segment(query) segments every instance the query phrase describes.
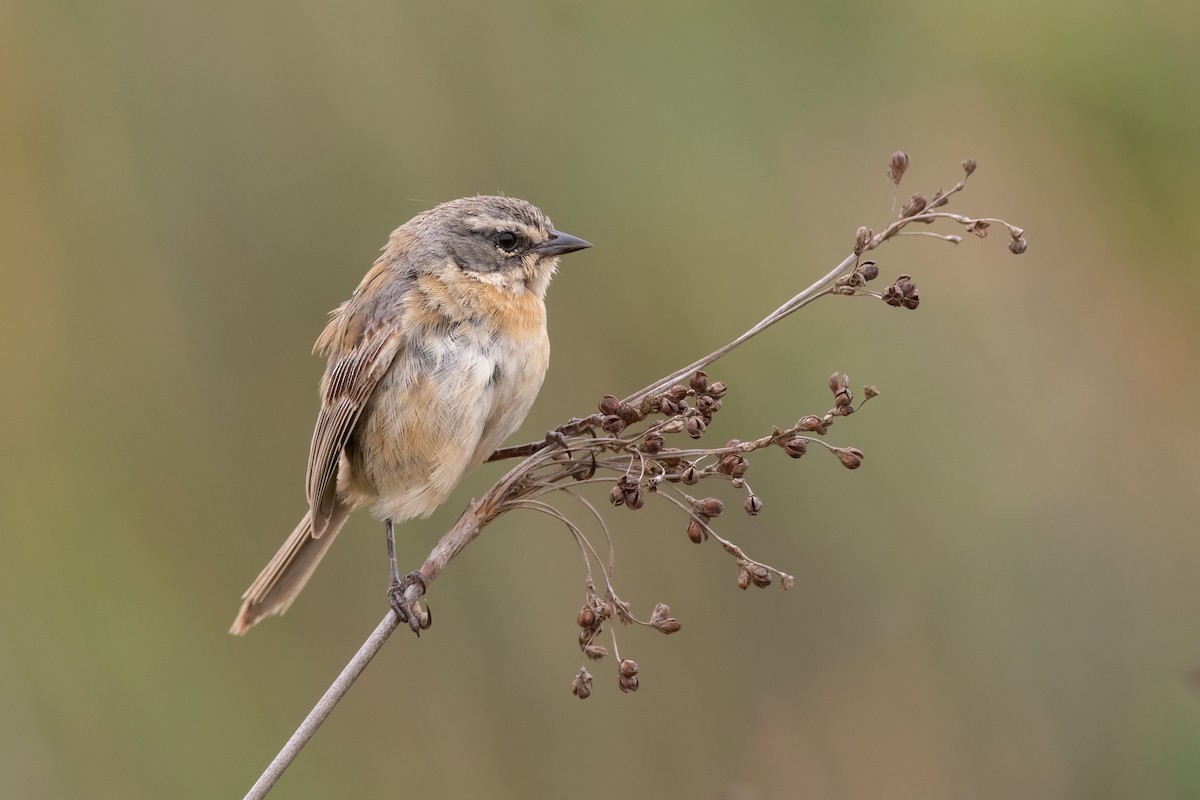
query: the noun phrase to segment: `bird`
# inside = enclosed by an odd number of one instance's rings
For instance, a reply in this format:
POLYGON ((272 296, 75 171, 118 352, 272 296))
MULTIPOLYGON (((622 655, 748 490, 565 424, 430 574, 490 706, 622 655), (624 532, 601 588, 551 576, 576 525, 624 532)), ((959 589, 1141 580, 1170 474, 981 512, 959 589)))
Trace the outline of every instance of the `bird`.
POLYGON ((335 310, 313 349, 328 360, 319 388, 321 403, 311 443, 306 475, 307 510, 298 525, 245 592, 230 633, 241 636, 263 618, 285 612, 303 588, 352 512, 364 506, 384 522, 390 562, 389 598, 399 617, 420 633, 403 600, 404 591, 420 574, 399 577, 394 552, 394 524, 428 515, 443 503, 466 473, 481 464, 523 422, 543 382, 550 361, 544 297, 561 255, 591 247, 590 242, 555 229, 550 218, 529 202, 508 196, 474 196, 445 202, 419 214, 393 231, 381 254, 351 296, 335 310))

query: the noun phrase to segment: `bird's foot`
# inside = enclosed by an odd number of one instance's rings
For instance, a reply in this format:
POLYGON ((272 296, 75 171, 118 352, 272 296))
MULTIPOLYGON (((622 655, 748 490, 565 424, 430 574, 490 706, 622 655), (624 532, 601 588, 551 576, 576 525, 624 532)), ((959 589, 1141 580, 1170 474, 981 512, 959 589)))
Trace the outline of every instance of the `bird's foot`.
POLYGON ((415 597, 410 601, 406 595, 410 587, 419 587, 417 598, 423 596, 427 588, 425 580, 420 571, 414 571, 400 578, 394 576, 389 583, 388 594, 390 606, 400 620, 408 625, 412 631, 419 636, 421 631, 429 628, 432 623, 432 614, 427 604, 423 609, 415 597))

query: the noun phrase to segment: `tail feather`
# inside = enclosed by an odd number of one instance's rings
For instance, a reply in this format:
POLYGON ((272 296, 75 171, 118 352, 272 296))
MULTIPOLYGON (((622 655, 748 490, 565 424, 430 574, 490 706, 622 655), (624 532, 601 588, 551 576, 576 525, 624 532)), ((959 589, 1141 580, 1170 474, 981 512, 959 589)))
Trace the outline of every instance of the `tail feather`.
POLYGON ((334 508, 328 524, 320 538, 314 538, 311 511, 306 514, 295 529, 242 596, 243 603, 230 630, 233 635, 243 635, 262 618, 284 613, 307 582, 349 515, 350 508, 339 503, 334 508))

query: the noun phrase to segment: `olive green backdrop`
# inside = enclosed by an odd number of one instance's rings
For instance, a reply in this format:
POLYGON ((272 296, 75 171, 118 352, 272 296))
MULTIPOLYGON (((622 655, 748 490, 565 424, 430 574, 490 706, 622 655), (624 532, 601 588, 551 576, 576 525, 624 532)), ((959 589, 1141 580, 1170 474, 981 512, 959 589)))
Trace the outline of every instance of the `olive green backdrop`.
MULTIPOLYGON (((909 192, 952 186, 966 156, 981 164, 957 210, 1005 217, 1028 228, 1029 253, 1013 258, 1001 234, 953 247, 924 237, 899 241, 879 253, 884 275, 914 274, 924 301, 915 314, 860 300, 819 302, 711 371, 731 386, 712 439, 752 435, 830 405, 824 379, 837 368, 884 394, 830 436, 867 452, 857 473, 816 452, 795 463, 778 451, 753 457, 750 478, 767 505, 759 519, 729 512, 720 528, 755 555, 796 574, 795 590, 737 591, 732 561, 711 543, 697 548, 666 509, 612 510, 619 589, 644 612, 664 600, 685 626, 676 637, 623 628, 622 653, 642 664, 642 691, 621 695, 611 664, 598 666, 591 700, 570 696, 583 568, 564 531, 533 514, 504 517, 432 589, 437 625, 424 637, 396 636, 277 788, 278 797, 1101 798, 1193 798, 1200 792, 1200 701, 1191 678, 1200 661, 1200 527, 1195 523, 1200 282, 1195 261, 1200 12, 1187 3, 767 3, 41 2, 0 3, 0 443, 0 796, 15 798, 204 798, 241 796, 385 610, 382 526, 357 516, 292 612, 236 640, 225 633, 242 591, 303 512, 302 480, 321 364, 307 354, 329 310, 349 295, 394 226, 442 199, 497 191, 528 198, 596 249, 568 258, 549 295, 554 361, 522 440, 681 365, 740 331, 844 256, 860 223, 880 228, 909 192), (897 147, 914 162, 897 198, 882 171, 897 147)), ((403 560, 414 567, 466 502, 500 474, 493 466, 471 477, 435 518, 402 527, 403 560)))

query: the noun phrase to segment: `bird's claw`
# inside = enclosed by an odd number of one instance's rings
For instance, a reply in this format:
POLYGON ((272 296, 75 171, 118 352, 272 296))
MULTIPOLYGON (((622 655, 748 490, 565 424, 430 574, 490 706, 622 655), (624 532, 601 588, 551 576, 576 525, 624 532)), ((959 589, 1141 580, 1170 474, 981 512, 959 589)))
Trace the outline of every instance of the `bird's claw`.
POLYGON ((419 597, 423 596, 427 587, 424 577, 419 571, 414 571, 398 579, 393 578, 389 584, 388 593, 390 607, 396 614, 400 621, 406 623, 411 630, 419 636, 421 631, 429 628, 432 623, 432 613, 427 603, 423 609, 417 602, 415 598, 410 601, 407 597, 407 590, 413 586, 419 586, 419 597))

